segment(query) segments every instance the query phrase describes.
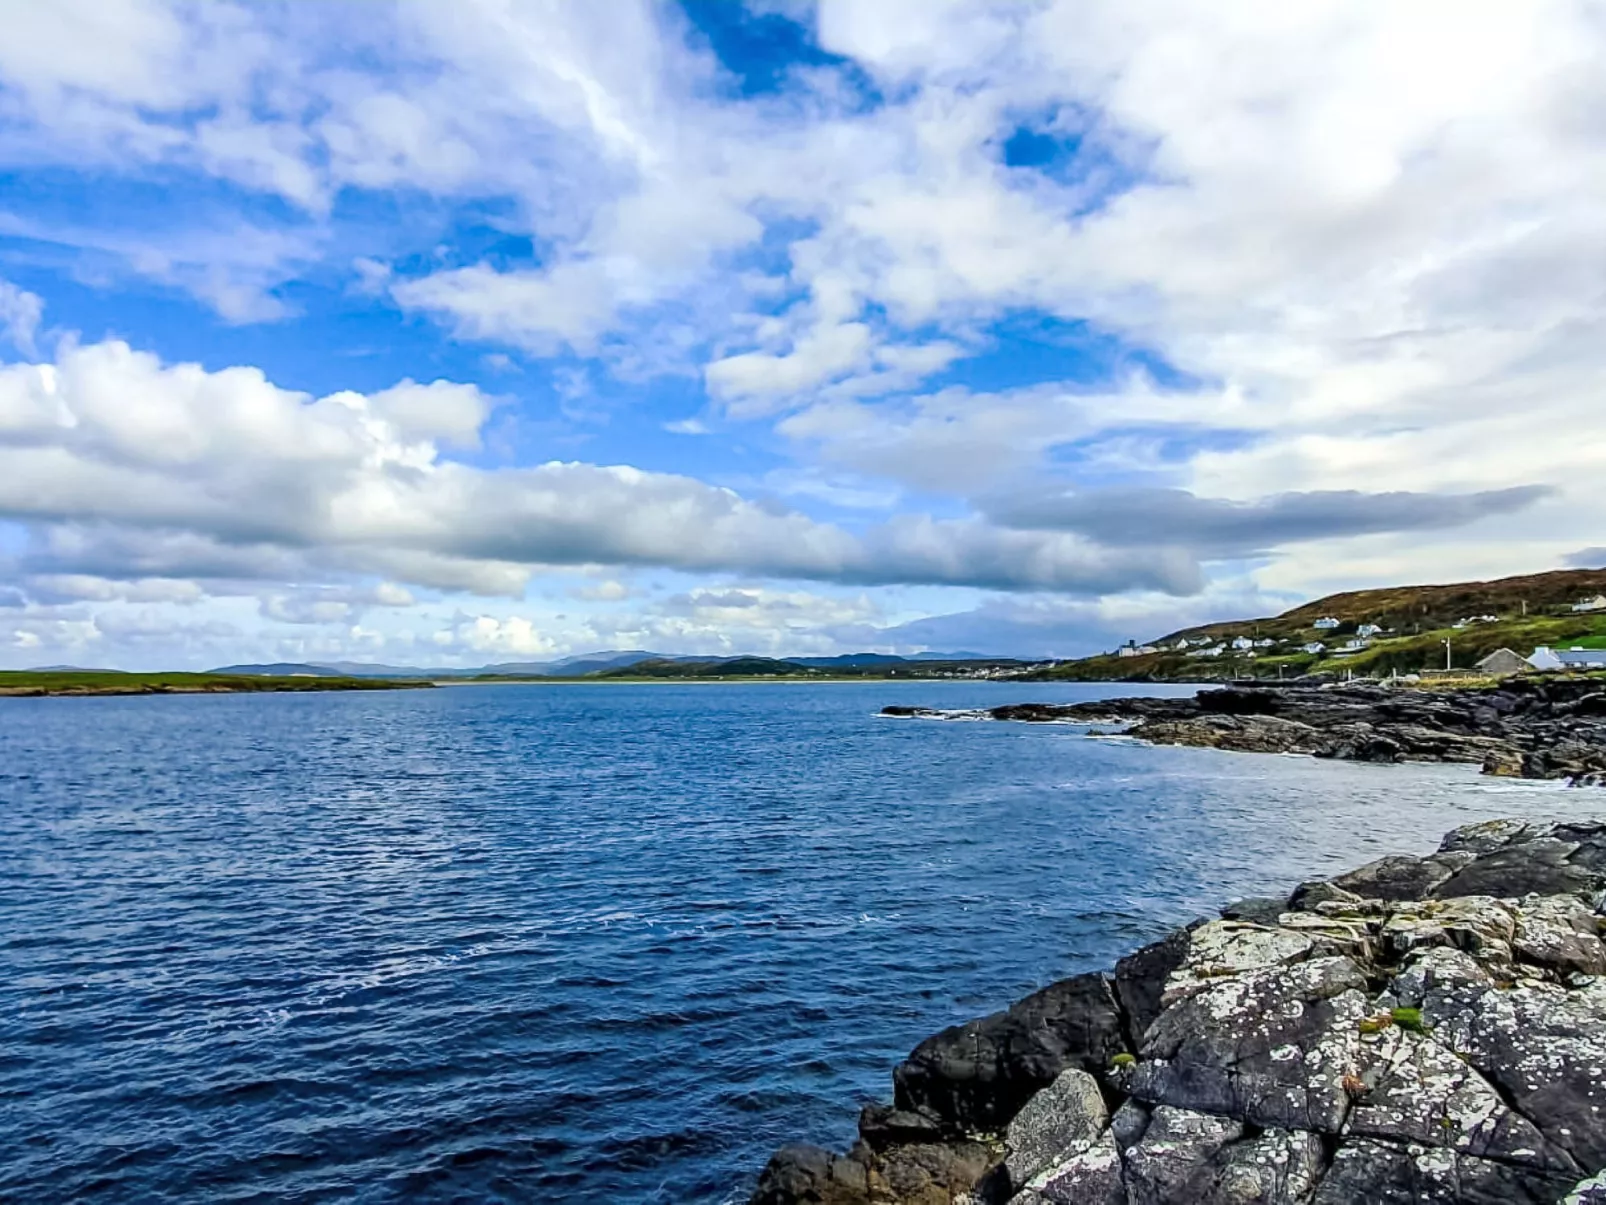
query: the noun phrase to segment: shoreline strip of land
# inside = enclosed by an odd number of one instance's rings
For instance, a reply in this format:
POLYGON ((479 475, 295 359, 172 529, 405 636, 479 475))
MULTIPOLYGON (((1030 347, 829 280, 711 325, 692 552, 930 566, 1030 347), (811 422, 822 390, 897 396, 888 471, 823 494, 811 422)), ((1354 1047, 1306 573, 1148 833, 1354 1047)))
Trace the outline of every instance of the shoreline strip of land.
POLYGON ((152 673, 65 670, 59 671, 0 671, 0 697, 74 697, 246 693, 300 693, 433 688, 434 682, 417 680, 322 676, 233 675, 204 673, 152 673))

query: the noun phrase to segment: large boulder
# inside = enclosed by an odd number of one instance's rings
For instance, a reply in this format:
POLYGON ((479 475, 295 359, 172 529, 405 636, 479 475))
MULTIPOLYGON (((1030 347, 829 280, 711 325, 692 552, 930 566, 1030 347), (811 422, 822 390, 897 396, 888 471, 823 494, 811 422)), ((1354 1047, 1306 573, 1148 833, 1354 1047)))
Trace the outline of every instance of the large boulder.
POLYGON ((1074 1067, 1097 1075, 1108 1072, 1114 1056, 1127 1050, 1121 1014, 1109 979, 1103 974, 1084 974, 1051 985, 996 1014, 950 1028, 921 1043, 894 1072, 894 1099, 898 1108, 938 1118, 955 1133, 1000 1134, 1027 1101, 1066 1070, 1074 1067))

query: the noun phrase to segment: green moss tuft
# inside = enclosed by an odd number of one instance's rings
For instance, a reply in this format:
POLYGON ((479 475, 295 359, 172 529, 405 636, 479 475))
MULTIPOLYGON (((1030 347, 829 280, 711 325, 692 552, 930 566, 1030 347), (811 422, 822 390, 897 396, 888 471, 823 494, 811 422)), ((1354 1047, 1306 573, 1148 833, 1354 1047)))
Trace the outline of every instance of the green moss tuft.
POLYGON ((1400 1007, 1391 1010, 1390 1017, 1394 1024, 1406 1031, 1421 1034, 1430 1033, 1430 1028, 1424 1023, 1419 1009, 1415 1008, 1400 1007))
POLYGON ((1132 1066, 1137 1062, 1136 1058, 1133 1054, 1126 1052, 1121 1052, 1114 1055, 1111 1060, 1112 1066, 1118 1068, 1122 1068, 1132 1066))

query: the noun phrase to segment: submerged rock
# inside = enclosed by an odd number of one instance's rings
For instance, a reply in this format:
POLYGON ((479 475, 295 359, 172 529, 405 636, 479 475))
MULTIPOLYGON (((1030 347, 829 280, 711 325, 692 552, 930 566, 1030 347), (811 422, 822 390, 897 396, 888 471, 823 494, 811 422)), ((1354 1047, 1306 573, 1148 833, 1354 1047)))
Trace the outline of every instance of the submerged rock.
POLYGON ((1500 822, 1457 829, 1431 856, 1386 858, 1330 880, 1305 883, 1289 900, 1240 904, 1122 959, 1112 976, 1086 974, 1056 983, 999 1013, 945 1031, 922 1043, 894 1073, 894 1104, 865 1107, 857 1145, 839 1156, 808 1145, 782 1148, 764 1171, 752 1200, 759 1205, 1344 1205, 1356 1202, 1606 1202, 1606 955, 1600 910, 1606 899, 1606 825, 1500 822))

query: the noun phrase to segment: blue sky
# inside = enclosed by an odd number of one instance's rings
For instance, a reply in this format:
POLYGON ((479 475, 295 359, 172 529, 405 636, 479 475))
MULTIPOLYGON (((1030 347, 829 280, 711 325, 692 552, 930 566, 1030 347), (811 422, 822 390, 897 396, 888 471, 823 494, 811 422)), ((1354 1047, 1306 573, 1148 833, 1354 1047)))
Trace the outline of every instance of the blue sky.
POLYGON ((181 666, 289 658, 471 664, 621 647, 772 654, 961 648, 1031 655, 1074 655, 1207 619, 1274 611, 1328 590, 1572 565, 1606 542, 1606 424, 1599 418, 1606 150, 1596 122, 1602 29, 1585 4, 1260 7, 1206 14, 1189 5, 802 0, 326 6, 0 1, 0 600, 0 665, 181 666))

